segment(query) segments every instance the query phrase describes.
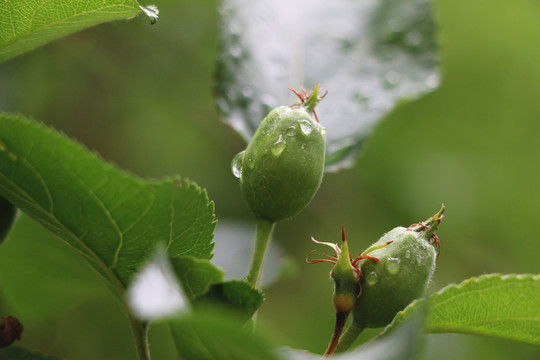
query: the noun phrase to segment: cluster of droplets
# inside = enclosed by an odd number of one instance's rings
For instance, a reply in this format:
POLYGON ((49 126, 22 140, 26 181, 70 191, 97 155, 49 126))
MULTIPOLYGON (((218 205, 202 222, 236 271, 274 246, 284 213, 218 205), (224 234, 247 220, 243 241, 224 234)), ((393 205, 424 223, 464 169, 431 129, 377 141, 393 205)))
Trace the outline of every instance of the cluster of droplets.
MULTIPOLYGON (((280 156, 287 147, 287 137, 297 137, 300 133, 306 138, 310 136, 314 130, 320 131, 323 136, 326 132, 326 128, 319 126, 315 126, 308 120, 299 120, 297 125, 290 125, 283 134, 279 134, 275 141, 271 144, 270 150, 271 154, 276 158, 280 156), (300 132, 297 130, 300 129, 300 132)), ((254 159, 245 159, 245 150, 243 150, 234 157, 231 163, 231 171, 236 178, 240 178, 242 175, 242 168, 246 165, 253 169, 254 165, 254 159)), ((305 144, 303 144, 300 149, 305 149, 305 144)), ((267 135, 271 130, 266 130, 267 135)))

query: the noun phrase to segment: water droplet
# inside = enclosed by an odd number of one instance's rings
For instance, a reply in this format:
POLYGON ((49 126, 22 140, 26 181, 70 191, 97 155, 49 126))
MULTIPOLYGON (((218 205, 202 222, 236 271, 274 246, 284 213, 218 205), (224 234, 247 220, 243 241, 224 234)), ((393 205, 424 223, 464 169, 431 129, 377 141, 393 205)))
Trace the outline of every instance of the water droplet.
POLYGON ((253 95, 253 90, 249 87, 244 87, 241 92, 244 97, 247 98, 251 98, 253 95))
POLYGON ((389 257, 385 265, 386 270, 391 274, 397 274, 400 268, 400 259, 398 258, 389 257))
POLYGON ((233 159, 231 165, 231 169, 235 177, 240 178, 242 174, 242 170, 245 152, 245 150, 236 155, 233 159))
POLYGON ((300 122, 299 120, 301 130, 304 135, 309 136, 313 129, 312 124, 307 120, 301 120, 300 122))
POLYGON ((407 250, 405 254, 406 258, 410 258, 410 250, 407 250))
POLYGON ((366 281, 368 285, 372 286, 378 283, 379 279, 377 274, 374 272, 370 272, 370 273, 366 275, 366 281))
POLYGON ((296 126, 293 125, 289 127, 286 132, 286 135, 291 137, 295 135, 297 133, 297 129, 296 126))
POLYGON ((417 47, 421 44, 423 40, 423 36, 421 32, 417 30, 413 30, 409 32, 408 32, 405 39, 408 45, 415 47, 417 47))
POLYGON ((237 45, 234 45, 229 48, 230 55, 234 58, 238 58, 240 57, 242 53, 242 49, 241 46, 237 45))
POLYGON ((325 127, 321 127, 320 131, 321 135, 325 135, 326 133, 326 128, 325 127))
POLYGON ((440 80, 438 76, 434 74, 431 74, 426 78, 425 83, 428 88, 433 89, 440 85, 439 84, 440 80))
POLYGON ((272 145, 271 150, 272 154, 276 157, 279 157, 284 150, 286 146, 286 143, 281 134, 280 133, 278 140, 272 145))
POLYGON ((384 85, 389 88, 396 87, 401 79, 401 75, 398 71, 394 70, 388 70, 384 75, 384 85))
POLYGON ((159 17, 159 12, 158 8, 154 5, 149 5, 147 6, 140 6, 141 10, 149 17, 151 25, 154 25, 157 21, 159 17))

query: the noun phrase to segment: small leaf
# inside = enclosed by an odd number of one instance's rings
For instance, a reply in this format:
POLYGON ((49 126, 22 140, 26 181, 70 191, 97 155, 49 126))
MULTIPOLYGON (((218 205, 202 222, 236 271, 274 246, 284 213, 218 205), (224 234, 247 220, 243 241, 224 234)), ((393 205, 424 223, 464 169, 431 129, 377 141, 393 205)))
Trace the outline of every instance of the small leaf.
POLYGON ((46 355, 38 353, 24 349, 15 347, 12 347, 4 349, 0 349, 0 359, 13 360, 60 360, 60 359, 46 355))
POLYGON ((276 360, 280 358, 263 339, 244 328, 237 322, 219 313, 202 313, 197 313, 175 319, 169 322, 174 341, 181 358, 188 359, 208 360, 223 359, 248 360, 276 360))
POLYGON ((224 272, 211 263, 209 260, 198 259, 183 256, 185 257, 176 257, 170 259, 173 269, 178 279, 182 285, 184 291, 189 300, 193 300, 206 292, 212 284, 218 283, 222 281, 224 276, 224 272))
POLYGON ((69 1, 23 0, 0 1, 0 4, 0 56, 1 62, 57 39, 92 26, 111 21, 130 18, 144 11, 154 23, 157 18, 157 9, 150 6, 146 8, 140 7, 136 0, 73 0, 69 1))
POLYGON ((66 137, 38 123, 14 115, 0 114, 0 194, 80 252, 89 263, 121 294, 134 275, 152 255, 157 244, 164 244, 170 257, 187 256, 203 259, 211 259, 213 230, 215 226, 213 208, 205 192, 192 182, 176 178, 166 180, 161 182, 145 181, 121 171, 66 137))
POLYGON ((512 275, 490 274, 468 279, 458 285, 451 285, 431 296, 430 305, 430 311, 426 325, 426 331, 430 333, 438 333, 449 332, 490 336, 533 344, 540 345, 540 275, 512 275))
POLYGON ((1 196, 0 197, 0 243, 2 243, 7 236, 15 220, 17 211, 15 207, 8 200, 1 196))
POLYGON ((264 301, 264 295, 259 291, 245 281, 236 280, 226 282, 212 285, 207 293, 197 299, 197 304, 203 304, 220 305, 236 313, 242 321, 246 321, 250 319, 264 301))
POLYGON ((436 45, 434 39, 434 23, 429 2, 424 0, 382 1, 373 0, 363 1, 338 0, 294 1, 278 0, 264 3, 242 0, 226 0, 221 3, 222 30, 221 51, 218 58, 216 76, 217 103, 227 122, 248 142, 268 111, 276 106, 296 103, 294 96, 286 88, 302 85, 309 89, 317 82, 330 93, 317 109, 318 118, 327 129, 327 146, 326 171, 332 171, 351 166, 373 127, 404 98, 412 99, 438 87, 436 45))

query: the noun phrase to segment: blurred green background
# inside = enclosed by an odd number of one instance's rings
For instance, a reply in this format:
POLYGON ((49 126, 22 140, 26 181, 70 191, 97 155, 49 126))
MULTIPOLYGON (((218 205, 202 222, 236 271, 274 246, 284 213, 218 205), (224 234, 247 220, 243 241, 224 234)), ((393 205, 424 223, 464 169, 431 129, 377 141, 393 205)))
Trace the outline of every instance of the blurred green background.
MULTIPOLYGON (((483 273, 540 273, 540 241, 540 37, 540 4, 537 0, 495 1, 436 1, 435 5, 443 77, 441 88, 417 101, 401 105, 378 126, 354 169, 326 175, 320 191, 310 206, 294 220, 278 224, 274 238, 298 264, 296 274, 271 285, 259 316, 260 329, 278 346, 289 346, 321 353, 325 349, 333 328, 332 285, 328 278, 330 266, 304 264, 304 257, 313 247, 309 236, 325 241, 338 242, 341 225, 345 225, 352 252, 359 252, 391 228, 425 219, 445 203, 448 211, 438 233, 443 247, 431 291, 483 273)), ((212 75, 218 44, 218 2, 197 0, 159 1, 160 21, 152 27, 143 15, 131 21, 102 25, 60 40, 0 65, 0 109, 38 119, 68 134, 120 167, 143 177, 157 178, 176 173, 196 181, 215 203, 218 220, 254 221, 241 197, 238 184, 230 170, 230 161, 245 145, 239 136, 219 120, 212 98, 212 75)), ((10 237, 0 248, 0 314, 18 316, 26 327, 20 346, 71 359, 135 359, 127 321, 102 282, 74 252, 23 215, 10 237)), ((540 348, 491 338, 456 335, 429 335, 426 342, 427 359, 540 359, 540 348)), ((166 327, 156 323, 151 330, 151 348, 155 359, 174 359, 174 348, 166 327)), ((381 330, 370 330, 360 337, 363 342, 381 330)))

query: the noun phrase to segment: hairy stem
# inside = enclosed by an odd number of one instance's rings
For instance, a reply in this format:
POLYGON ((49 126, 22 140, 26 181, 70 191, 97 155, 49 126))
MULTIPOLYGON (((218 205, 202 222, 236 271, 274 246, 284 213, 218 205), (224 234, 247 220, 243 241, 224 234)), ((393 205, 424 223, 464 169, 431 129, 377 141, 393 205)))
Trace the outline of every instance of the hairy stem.
POLYGON ((264 258, 267 246, 268 246, 275 223, 269 220, 265 219, 257 219, 257 231, 255 247, 252 259, 251 267, 248 275, 246 279, 247 282, 256 287, 259 280, 259 275, 261 267, 263 263, 264 258))
POLYGON ((345 331, 343 335, 340 339, 335 350, 335 353, 345 352, 352 344, 363 330, 364 328, 362 325, 355 321, 353 321, 350 325, 345 331))
POLYGON ((139 360, 151 360, 148 341, 148 330, 149 324, 136 319, 133 314, 129 313, 128 315, 134 339, 138 357, 139 360))

